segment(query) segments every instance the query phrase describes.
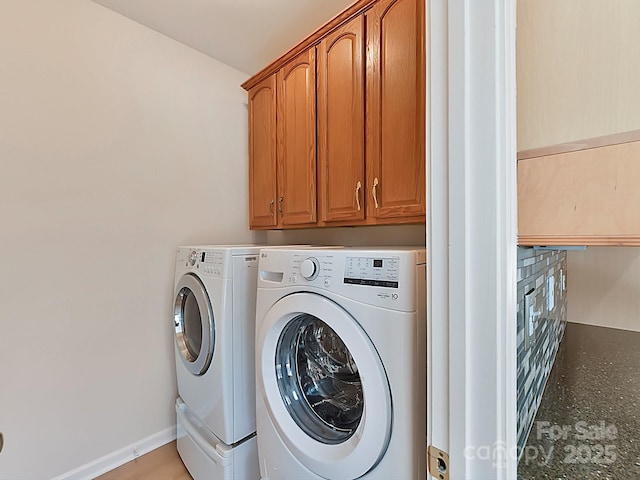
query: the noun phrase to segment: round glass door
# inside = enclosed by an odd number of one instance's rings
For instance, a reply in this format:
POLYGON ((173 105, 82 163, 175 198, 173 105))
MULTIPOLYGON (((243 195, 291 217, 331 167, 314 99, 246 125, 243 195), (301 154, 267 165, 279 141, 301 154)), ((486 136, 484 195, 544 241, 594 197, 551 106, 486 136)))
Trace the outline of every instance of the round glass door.
POLYGON ((313 315, 302 314, 292 320, 281 333, 276 350, 276 375, 281 396, 289 412, 306 434, 318 441, 327 444, 336 444, 344 442, 354 434, 362 418, 364 407, 364 400, 362 384, 357 365, 348 349, 336 332, 324 322, 313 315))
MULTIPOLYGON (((333 480, 361 477, 377 464, 387 448, 391 433, 393 411, 389 383, 380 357, 368 334, 357 320, 340 305, 324 296, 308 292, 298 292, 281 297, 257 322, 256 348, 259 397, 263 398, 270 423, 291 453, 308 469, 323 478, 333 480)), ((366 315, 371 311, 360 311, 366 315)))
POLYGON ((176 288, 176 294, 174 306, 174 318, 175 336, 177 344, 183 363, 192 374, 199 375, 205 373, 210 364, 213 355, 214 337, 214 326, 212 309, 207 293, 199 279, 191 273, 183 276, 176 288))

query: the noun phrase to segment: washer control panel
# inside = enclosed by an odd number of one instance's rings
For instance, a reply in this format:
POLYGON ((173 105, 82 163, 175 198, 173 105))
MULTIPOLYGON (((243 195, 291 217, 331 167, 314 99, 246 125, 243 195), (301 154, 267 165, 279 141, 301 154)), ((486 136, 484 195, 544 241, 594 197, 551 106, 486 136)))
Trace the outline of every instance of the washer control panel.
POLYGON ((264 248, 260 250, 258 285, 258 289, 286 289, 282 292, 314 292, 322 294, 334 294, 367 304, 405 312, 414 311, 417 305, 416 284, 419 275, 425 275, 425 265, 426 253, 425 249, 409 247, 366 248, 348 247, 320 247, 312 249, 292 249, 264 248))
POLYGON ((318 254, 316 255, 294 255, 292 272, 288 279, 290 283, 298 283, 301 279, 315 284, 314 280, 319 279, 319 284, 328 287, 336 280, 340 281, 345 284, 390 288, 399 288, 400 256, 349 256, 339 261, 344 265, 339 265, 334 256, 318 254))
POLYGON ((400 260, 398 256, 393 257, 347 257, 345 261, 343 281, 347 284, 393 288, 397 289, 399 285, 400 260))

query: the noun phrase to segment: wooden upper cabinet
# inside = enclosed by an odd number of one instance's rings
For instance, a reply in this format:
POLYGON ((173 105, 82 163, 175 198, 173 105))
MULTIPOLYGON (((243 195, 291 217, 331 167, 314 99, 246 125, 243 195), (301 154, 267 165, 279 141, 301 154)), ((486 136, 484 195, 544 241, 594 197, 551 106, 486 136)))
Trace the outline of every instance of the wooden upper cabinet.
POLYGON ((249 90, 248 104, 249 118, 249 211, 251 228, 272 228, 277 226, 276 207, 277 194, 276 171, 276 77, 274 73, 249 90))
POLYGON ((367 72, 366 91, 367 109, 366 120, 367 142, 367 187, 368 193, 367 216, 379 219, 425 216, 425 89, 424 0, 380 0, 366 13, 367 45, 367 72))
POLYGON ((318 200, 319 220, 323 222, 344 221, 362 221, 365 217, 364 191, 365 181, 365 163, 364 152, 365 142, 364 119, 365 114, 364 99, 365 66, 364 51, 365 46, 364 31, 364 16, 360 15, 323 38, 317 48, 317 91, 318 171, 318 200))
POLYGON ((359 0, 242 85, 249 93, 250 136, 250 228, 296 228, 313 226, 418 223, 425 221, 425 0, 359 0))
POLYGON ((282 226, 312 224, 316 222, 316 77, 315 47, 303 52, 280 69, 277 73, 277 155, 278 191, 277 208, 282 226))

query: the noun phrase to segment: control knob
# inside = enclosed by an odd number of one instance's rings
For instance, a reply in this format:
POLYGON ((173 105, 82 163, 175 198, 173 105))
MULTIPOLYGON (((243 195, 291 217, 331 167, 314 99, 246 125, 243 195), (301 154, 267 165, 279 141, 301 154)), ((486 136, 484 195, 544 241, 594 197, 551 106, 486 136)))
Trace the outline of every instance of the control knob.
POLYGON ((309 281, 315 279, 318 275, 320 269, 319 267, 319 263, 317 259, 313 257, 309 257, 302 261, 300 268, 300 272, 303 277, 304 278, 309 281))
POLYGON ((196 264, 198 257, 198 253, 195 251, 191 251, 190 256, 189 254, 188 260, 189 266, 193 266, 196 264))

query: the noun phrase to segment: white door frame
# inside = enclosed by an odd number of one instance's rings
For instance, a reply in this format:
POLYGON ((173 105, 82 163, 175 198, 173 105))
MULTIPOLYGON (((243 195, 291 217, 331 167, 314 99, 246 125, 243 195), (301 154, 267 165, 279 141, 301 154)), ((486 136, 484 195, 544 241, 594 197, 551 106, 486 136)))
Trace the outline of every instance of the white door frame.
POLYGON ((429 385, 428 408, 428 443, 449 453, 449 479, 515 479, 517 470, 516 437, 516 289, 517 243, 515 18, 516 0, 427 0, 427 45, 428 57, 427 134, 429 148, 427 158, 428 212, 427 232, 428 268, 428 364, 429 385))

